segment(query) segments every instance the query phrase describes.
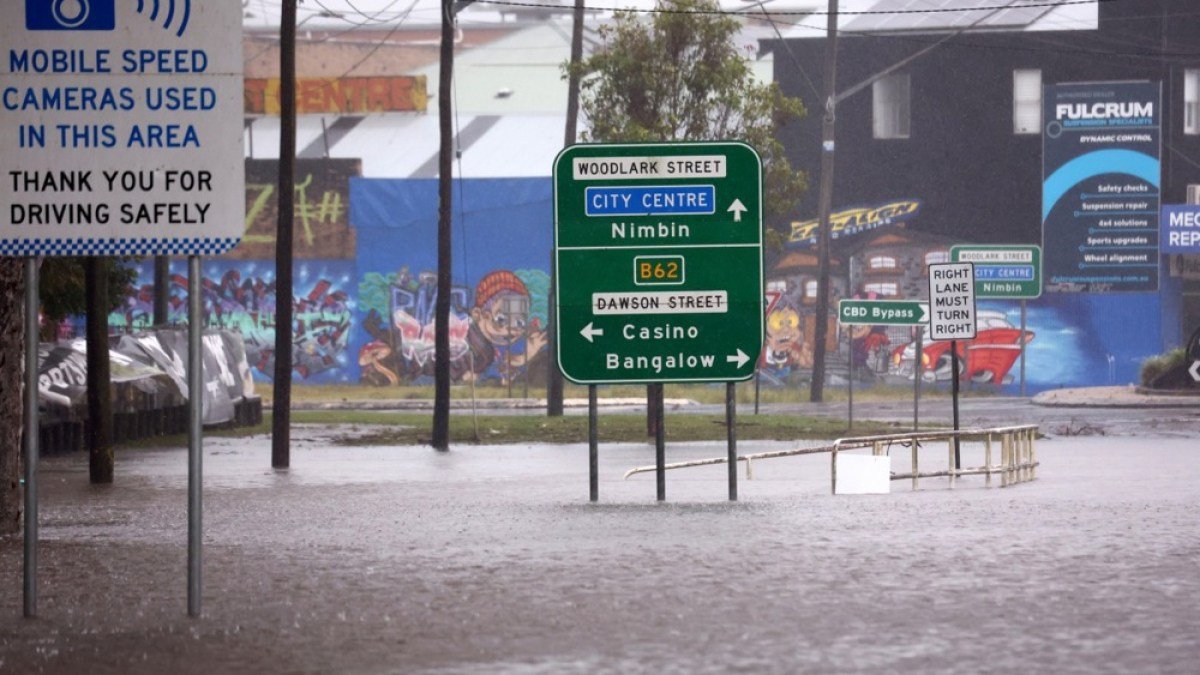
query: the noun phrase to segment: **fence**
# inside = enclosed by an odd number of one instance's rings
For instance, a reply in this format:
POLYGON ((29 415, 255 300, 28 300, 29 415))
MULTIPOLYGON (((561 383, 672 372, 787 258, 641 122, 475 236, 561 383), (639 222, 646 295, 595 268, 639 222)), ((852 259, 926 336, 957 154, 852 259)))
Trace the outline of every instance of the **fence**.
MULTIPOLYGON (((969 475, 984 475, 988 486, 992 485, 992 475, 999 475, 1001 488, 1035 479, 1038 462, 1034 442, 1038 432, 1037 424, 1017 426, 963 430, 936 430, 897 434, 839 439, 828 445, 751 454, 737 456, 737 461, 746 463, 746 478, 753 479, 752 462, 767 459, 825 453, 831 454, 831 486, 833 494, 837 493, 837 454, 842 451, 870 448, 875 456, 885 455, 894 446, 911 448, 912 473, 892 473, 890 477, 892 481, 911 479, 913 488, 917 489, 921 478, 948 477, 952 488, 957 478, 969 475), (931 443, 945 441, 948 449, 948 468, 944 470, 921 472, 919 466, 919 451, 925 442, 931 443), (984 446, 984 465, 976 467, 955 468, 956 438, 960 445, 964 442, 982 442, 984 446), (994 447, 999 444, 999 463, 994 463, 994 447)), ((728 463, 726 456, 666 464, 665 469, 669 470, 728 463)), ((635 474, 655 471, 656 467, 652 465, 632 468, 623 475, 624 480, 635 474)))

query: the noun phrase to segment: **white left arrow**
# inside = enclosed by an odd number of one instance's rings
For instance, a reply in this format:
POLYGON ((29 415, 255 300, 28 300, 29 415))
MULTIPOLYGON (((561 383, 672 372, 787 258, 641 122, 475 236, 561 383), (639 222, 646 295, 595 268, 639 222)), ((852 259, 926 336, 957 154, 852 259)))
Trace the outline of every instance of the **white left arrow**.
POLYGON ((734 222, 741 222, 742 218, 742 214, 748 210, 739 199, 735 199, 726 212, 734 212, 734 222))
POLYGON ((1195 360, 1192 364, 1188 371, 1195 382, 1200 382, 1200 360, 1195 360))
POLYGON ((594 337, 603 335, 604 333, 603 329, 594 328, 592 323, 590 322, 581 330, 580 334, 590 343, 594 342, 594 337))
POLYGON ((740 368, 751 359, 740 349, 738 349, 736 355, 727 355, 727 362, 732 363, 736 363, 736 367, 740 368))

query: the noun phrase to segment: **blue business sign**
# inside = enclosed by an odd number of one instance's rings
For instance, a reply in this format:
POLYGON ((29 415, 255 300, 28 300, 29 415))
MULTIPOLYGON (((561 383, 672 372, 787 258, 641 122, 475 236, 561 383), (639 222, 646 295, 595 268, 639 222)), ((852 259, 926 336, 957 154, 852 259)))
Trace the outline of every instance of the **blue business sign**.
POLYGON ((1161 240, 1163 253, 1188 254, 1200 253, 1200 205, 1163 205, 1161 217, 1161 240))
POLYGON ((1045 290, 1052 292, 1083 292, 1158 291, 1159 281, 1159 234, 1161 155, 1161 84, 1156 82, 1095 83, 1050 85, 1045 88, 1043 150, 1044 172, 1042 212, 1045 290))
POLYGON ((715 187, 711 185, 675 185, 671 186, 614 186, 588 187, 585 191, 585 211, 587 216, 601 216, 708 215, 715 214, 715 187))

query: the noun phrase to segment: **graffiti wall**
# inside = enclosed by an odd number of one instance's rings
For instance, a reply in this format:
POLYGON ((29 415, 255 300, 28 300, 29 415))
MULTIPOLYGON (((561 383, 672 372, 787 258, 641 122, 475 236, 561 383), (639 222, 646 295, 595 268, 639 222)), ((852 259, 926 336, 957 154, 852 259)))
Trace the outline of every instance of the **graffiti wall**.
MULTIPOLYGON (((298 232, 294 295, 293 377, 297 383, 396 386, 432 384, 434 371, 438 201, 436 180, 382 180, 351 177, 357 164, 315 170, 297 221, 300 229, 306 212, 314 235, 309 245, 298 232), (315 176, 336 176, 337 180, 321 184, 315 176)), ((474 179, 455 182, 449 336, 452 381, 503 386, 541 385, 554 361, 547 348, 553 210, 551 181, 547 179, 474 179)), ((1161 300, 1158 294, 1057 294, 1029 302, 1024 331, 1017 301, 982 301, 979 307, 979 338, 959 345, 964 381, 1005 393, 1020 391, 1020 347, 1024 345, 1027 390, 1136 382, 1142 360, 1161 351, 1161 300)), ((925 266, 946 259, 952 241, 889 224, 844 240, 835 249, 827 347, 828 385, 843 386, 852 371, 862 386, 911 384, 916 356, 913 332, 906 326, 837 326, 836 301, 842 297, 923 299, 925 266)), ((253 378, 268 382, 273 376, 276 304, 273 230, 267 230, 266 205, 251 214, 253 230, 265 237, 252 260, 240 249, 231 257, 204 260, 202 289, 206 326, 240 332, 253 378)), ((768 274, 765 345, 759 366, 762 385, 807 387, 814 362, 816 258, 793 248, 768 274)), ((110 322, 118 332, 149 329, 153 302, 151 260, 137 263, 140 278, 110 322)), ((948 344, 923 344, 923 378, 932 386, 948 385, 952 374, 948 344)), ((182 324, 187 309, 186 263, 175 259, 170 266, 170 321, 182 324)))
MULTIPOLYGON (((354 308, 353 292, 354 266, 352 261, 327 261, 305 260, 296 262, 294 277, 294 327, 293 358, 294 376, 297 381, 316 383, 341 383, 358 381, 357 365, 349 354, 354 308)), ((213 259, 202 262, 203 311, 207 327, 240 332, 245 343, 246 357, 255 380, 270 381, 274 373, 276 285, 274 263, 269 261, 242 261, 213 259)), ((140 331, 151 327, 153 300, 153 263, 148 260, 138 264, 138 285, 127 295, 126 304, 110 316, 110 326, 121 331, 140 331)), ((169 319, 172 324, 186 324, 188 290, 186 260, 172 260, 170 264, 169 319)))
MULTIPOLYGON (((449 334, 452 381, 505 385, 544 381, 551 361, 546 350, 552 223, 551 183, 547 179, 478 179, 456 182, 449 334)), ((383 386, 432 383, 435 339, 434 311, 437 300, 436 254, 438 201, 436 180, 378 180, 356 179, 351 182, 351 220, 358 234, 358 310, 363 329, 357 351, 362 383, 383 386)))
MULTIPOLYGON (((354 231, 349 221, 349 178, 361 175, 361 161, 354 159, 297 159, 296 163, 294 239, 294 252, 296 259, 354 259, 356 251, 354 231)), ((241 243, 224 257, 239 260, 273 260, 275 256, 278 215, 278 160, 247 159, 246 164, 246 231, 241 243)))
MULTIPOLYGON (((977 315, 977 338, 957 343, 961 380, 971 386, 1012 394, 1020 392, 1022 347, 1027 393, 1061 387, 1127 384, 1138 381, 1141 362, 1160 352, 1162 300, 1158 294, 1091 294, 1071 296, 1055 294, 1028 301, 1023 330, 1019 301, 980 300, 977 315)), ((894 227, 836 251, 834 288, 841 284, 850 298, 924 300, 928 297, 927 265, 949 260, 949 248, 959 240, 894 227)), ((801 265, 775 275, 768 283, 775 288, 774 296, 769 291, 766 338, 761 374, 763 384, 786 386, 804 385, 811 379, 811 327, 813 270, 801 265)), ((836 319, 837 291, 830 304, 829 321, 835 342, 827 366, 831 386, 843 385, 852 372, 857 386, 911 384, 917 366, 916 331, 908 326, 838 326, 836 319)), ((949 385, 954 374, 950 342, 922 341, 921 376, 926 383, 949 385)))

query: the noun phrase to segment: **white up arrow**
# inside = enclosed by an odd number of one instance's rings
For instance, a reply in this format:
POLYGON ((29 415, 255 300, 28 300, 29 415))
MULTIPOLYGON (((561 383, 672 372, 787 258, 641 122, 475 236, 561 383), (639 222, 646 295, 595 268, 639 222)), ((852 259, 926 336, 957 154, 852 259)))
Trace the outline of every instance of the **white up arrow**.
POLYGON ((590 343, 594 342, 594 336, 602 336, 604 333, 603 329, 594 328, 592 323, 590 321, 581 331, 581 335, 590 343))
POLYGON ((726 212, 734 212, 734 222, 741 222, 742 218, 742 213, 748 210, 739 199, 735 199, 726 212))
POLYGON ((750 360, 748 355, 744 353, 741 349, 738 349, 736 355, 727 355, 727 362, 736 363, 736 367, 740 368, 750 360))
POLYGON ((1192 364, 1188 371, 1195 382, 1200 382, 1200 360, 1194 360, 1192 364))

